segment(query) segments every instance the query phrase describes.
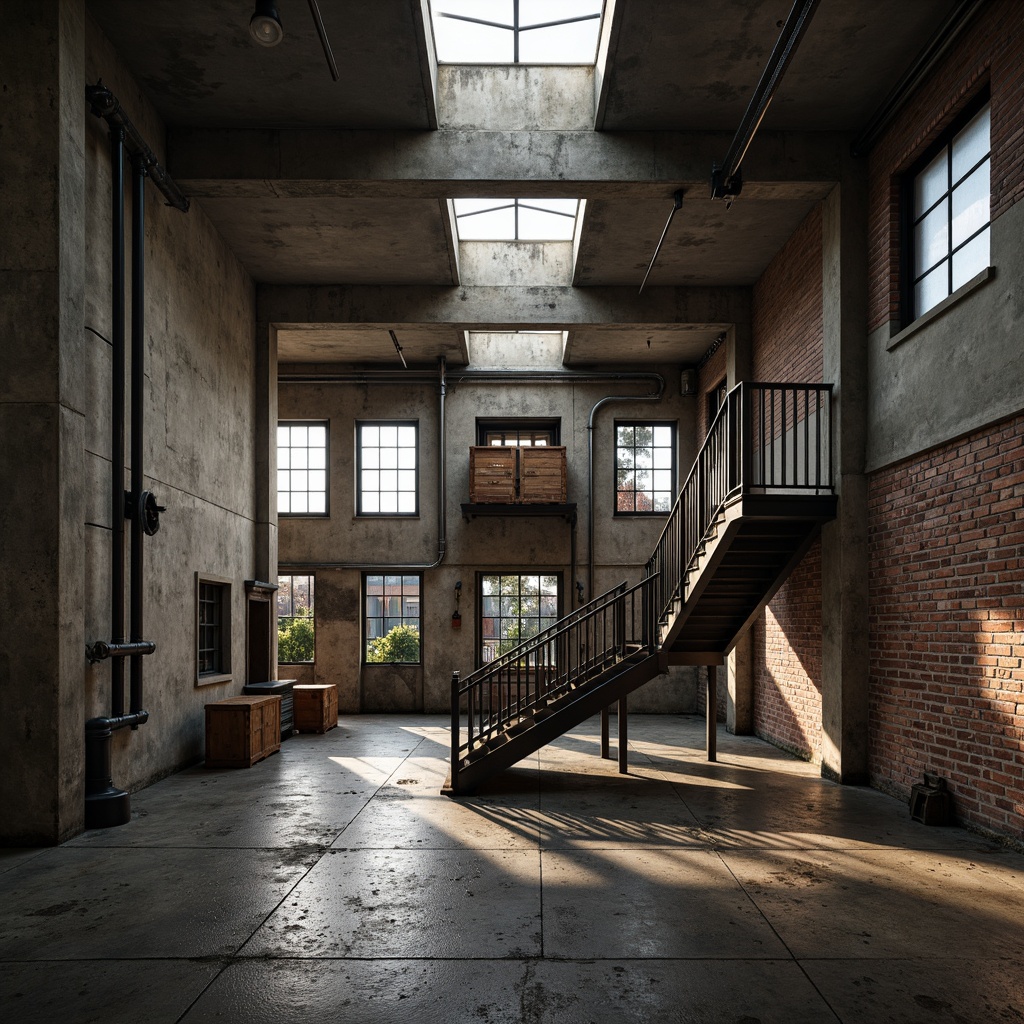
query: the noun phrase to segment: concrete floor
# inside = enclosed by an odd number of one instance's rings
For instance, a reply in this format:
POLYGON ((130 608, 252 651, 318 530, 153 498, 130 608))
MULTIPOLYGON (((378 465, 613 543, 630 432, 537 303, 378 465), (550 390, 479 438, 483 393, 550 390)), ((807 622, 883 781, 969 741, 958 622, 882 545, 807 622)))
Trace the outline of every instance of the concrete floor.
POLYGON ((446 773, 447 723, 438 716, 363 716, 323 736, 297 736, 252 770, 186 770, 134 796, 132 822, 120 828, 88 833, 57 849, 5 852, 0 859, 0 1011, 6 1021, 116 1024, 346 1022, 721 1022, 725 1024, 1024 1022, 1024 858, 958 828, 928 828, 910 821, 906 806, 875 791, 839 787, 819 779, 816 769, 752 738, 720 736, 718 764, 703 762, 703 720, 684 716, 636 716, 630 721, 631 774, 624 778, 597 755, 596 719, 533 757, 476 798, 456 802, 438 794, 446 773))

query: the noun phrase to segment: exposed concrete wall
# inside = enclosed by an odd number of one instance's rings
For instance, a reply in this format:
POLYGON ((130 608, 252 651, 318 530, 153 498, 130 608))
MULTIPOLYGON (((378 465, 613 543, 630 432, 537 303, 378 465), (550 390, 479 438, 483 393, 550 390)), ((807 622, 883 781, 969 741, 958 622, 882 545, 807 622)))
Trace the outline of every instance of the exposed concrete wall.
MULTIPOLYGON (((568 499, 579 504, 577 579, 587 582, 587 422, 594 404, 607 394, 643 393, 644 388, 626 384, 524 385, 465 382, 450 386, 446 405, 447 489, 447 552, 442 566, 424 572, 422 599, 423 666, 412 667, 362 665, 362 576, 360 568, 319 569, 316 573, 316 681, 337 684, 341 711, 396 710, 447 711, 451 671, 474 669, 478 572, 538 570, 562 575, 563 607, 569 610, 572 591, 570 526, 558 518, 485 518, 463 521, 460 504, 469 500, 469 447, 476 443, 476 417, 557 417, 567 451, 568 499), (461 579, 461 628, 453 631, 454 583, 461 579)), ((436 559, 438 526, 436 493, 438 397, 436 386, 282 385, 279 393, 280 418, 330 418, 330 518, 284 518, 279 521, 281 571, 292 565, 347 562, 376 566, 429 564, 436 559), (361 419, 416 419, 420 428, 420 517, 413 519, 355 517, 354 423, 361 419)), ((635 582, 664 525, 664 518, 614 517, 614 419, 665 419, 679 423, 679 467, 685 474, 695 453, 694 402, 669 391, 661 402, 623 401, 600 410, 595 429, 595 593, 626 579, 635 582)), ((674 669, 671 677, 650 683, 630 699, 633 710, 691 710, 694 697, 693 670, 674 669)), ((307 668, 281 665, 279 674, 285 678, 308 672, 307 668)))
POLYGON ((590 131, 594 121, 594 68, 583 66, 543 66, 522 64, 518 65, 441 65, 438 69, 439 128, 459 130, 485 129, 507 131, 590 131))
POLYGON ((5 10, 5 31, 0 39, 0 84, 5 99, 0 109, 0 220, 0 476, 0 563, 6 583, 0 603, 0 717, 6 723, 4 769, 0 776, 0 800, 5 808, 1 837, 8 843, 52 843, 70 835, 82 820, 84 792, 82 781, 84 715, 80 694, 83 653, 82 446, 84 399, 81 373, 83 280, 82 153, 84 4, 49 1, 5 10))
MULTIPOLYGON (((80 4, 51 2, 24 9, 6 35, 0 60, 9 101, 0 113, 0 132, 19 143, 3 149, 4 288, 0 290, 0 322, 3 326, 0 420, 4 439, 0 478, 15 501, 6 505, 0 523, 0 560, 8 579, 22 581, 3 613, 3 718, 15 727, 0 798, 23 813, 5 818, 6 842, 56 842, 81 830, 84 818, 84 720, 110 712, 109 662, 90 668, 85 658, 85 643, 110 637, 110 343, 110 326, 110 158, 106 125, 87 111, 83 86, 102 77, 160 158, 163 154, 163 127, 80 4)), ((113 743, 114 784, 133 790, 203 754, 203 703, 240 692, 245 662, 244 579, 255 575, 255 479, 254 296, 251 282, 198 207, 183 217, 147 185, 146 228, 146 486, 167 508, 160 533, 146 541, 146 637, 157 642, 157 653, 146 659, 145 705, 152 718, 136 732, 116 732, 113 743), (232 682, 201 689, 195 686, 195 571, 215 574, 232 580, 232 682)))
POLYGON ((1024 203, 1018 202, 991 224, 991 260, 994 276, 891 350, 889 323, 869 335, 868 370, 869 413, 867 467, 870 472, 1024 410, 1024 361, 1021 357, 1020 323, 1024 313, 1024 250, 1019 242, 1024 235, 1024 203))

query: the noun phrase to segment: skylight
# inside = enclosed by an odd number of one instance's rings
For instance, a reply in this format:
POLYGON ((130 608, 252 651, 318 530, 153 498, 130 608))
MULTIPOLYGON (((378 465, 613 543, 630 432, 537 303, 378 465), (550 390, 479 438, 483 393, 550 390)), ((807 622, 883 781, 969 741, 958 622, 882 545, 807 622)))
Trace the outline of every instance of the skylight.
POLYGON ((454 199, 458 236, 461 241, 477 240, 496 241, 572 241, 579 207, 579 199, 454 199))
POLYGON ((431 0, 434 39, 438 58, 441 62, 483 64, 595 64, 604 0, 431 0))

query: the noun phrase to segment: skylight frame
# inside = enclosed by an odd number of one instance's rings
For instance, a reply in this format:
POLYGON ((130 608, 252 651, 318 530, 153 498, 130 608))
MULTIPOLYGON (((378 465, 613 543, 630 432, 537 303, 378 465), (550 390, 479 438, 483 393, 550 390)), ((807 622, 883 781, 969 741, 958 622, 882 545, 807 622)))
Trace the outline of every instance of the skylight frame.
MULTIPOLYGON (((461 212, 458 207, 463 200, 458 199, 454 200, 456 231, 459 241, 526 242, 544 243, 559 242, 571 242, 575 236, 579 217, 582 209, 581 199, 563 198, 556 200, 517 198, 507 199, 495 197, 493 206, 461 212), (510 209, 513 211, 513 235, 509 236, 502 236, 471 238, 464 239, 460 227, 460 222, 468 218, 510 209), (520 210, 528 210, 548 216, 562 217, 572 221, 572 230, 567 236, 545 237, 520 237, 520 210), (571 212, 547 208, 538 204, 555 201, 575 203, 575 210, 571 212)), ((484 202, 486 199, 471 199, 470 202, 484 202)))
MULTIPOLYGON (((601 28, 605 11, 605 0, 589 0, 599 8, 596 12, 524 25, 520 22, 520 0, 512 0, 512 24, 467 15, 435 10, 436 0, 431 0, 431 15, 432 27, 436 27, 438 19, 443 19, 512 32, 513 57, 512 61, 498 60, 447 59, 437 56, 440 64, 483 64, 495 66, 524 65, 567 65, 586 66, 595 65, 600 44, 601 28), (585 60, 564 60, 524 61, 520 60, 520 37, 523 33, 556 28, 590 21, 597 21, 597 31, 594 38, 593 56, 585 60)), ((435 50, 439 50, 437 34, 435 30, 435 50)))

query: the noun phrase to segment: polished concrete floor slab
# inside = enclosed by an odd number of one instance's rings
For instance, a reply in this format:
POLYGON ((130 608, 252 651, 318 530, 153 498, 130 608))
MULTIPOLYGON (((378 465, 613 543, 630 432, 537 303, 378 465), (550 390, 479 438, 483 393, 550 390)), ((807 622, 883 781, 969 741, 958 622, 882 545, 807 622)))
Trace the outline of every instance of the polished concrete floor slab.
POLYGON ((601 756, 597 718, 509 770, 471 797, 455 800, 439 795, 447 770, 447 721, 431 716, 356 716, 326 734, 294 736, 275 755, 245 771, 189 769, 132 796, 133 820, 119 828, 89 832, 56 849, 0 851, 0 1015, 19 1022, 199 1024, 203 1022, 434 1022, 780 1024, 1024 1021, 1024 856, 960 828, 927 828, 911 820, 904 804, 875 791, 824 782, 815 768, 753 738, 720 735, 718 762, 704 760, 704 720, 686 716, 636 716, 630 721, 629 775, 601 756))

